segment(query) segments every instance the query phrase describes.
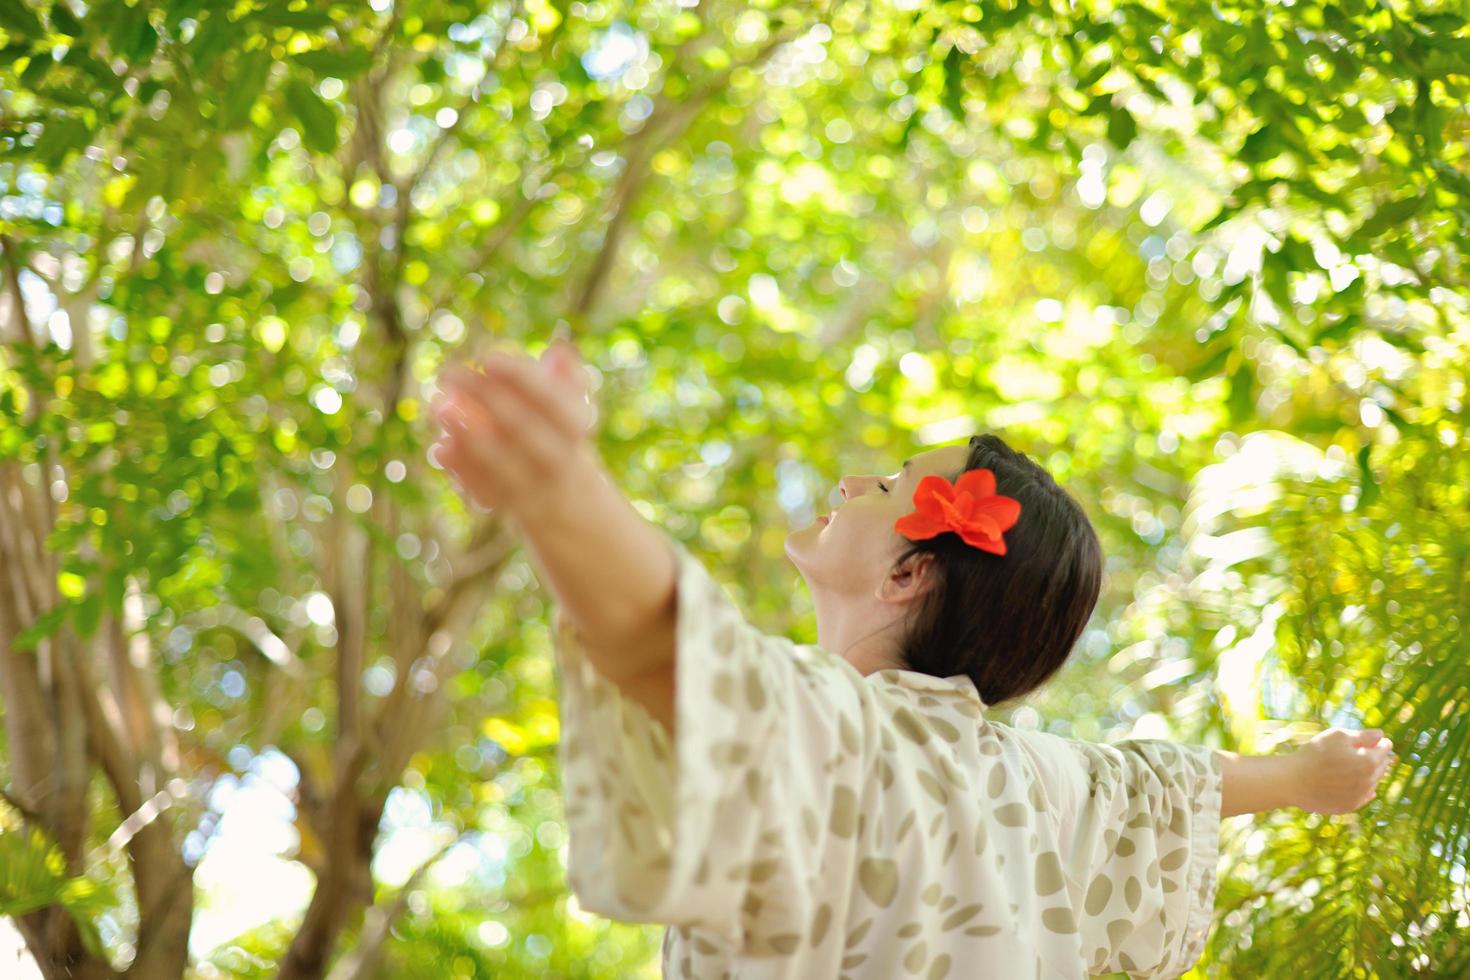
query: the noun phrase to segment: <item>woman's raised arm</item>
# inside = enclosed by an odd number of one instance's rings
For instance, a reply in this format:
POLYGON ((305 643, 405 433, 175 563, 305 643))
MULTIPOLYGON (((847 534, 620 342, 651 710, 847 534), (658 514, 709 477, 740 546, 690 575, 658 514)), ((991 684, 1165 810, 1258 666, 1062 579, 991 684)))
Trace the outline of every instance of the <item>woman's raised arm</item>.
POLYGON ((542 362, 505 353, 491 353, 480 366, 483 373, 452 364, 440 375, 447 394, 433 409, 446 434, 436 458, 478 505, 500 512, 526 547, 539 576, 579 634, 592 666, 671 727, 676 560, 664 536, 634 509, 605 470, 588 433, 586 378, 570 345, 552 345, 542 362))
POLYGON ((1358 810, 1374 796, 1377 784, 1393 762, 1392 743, 1378 728, 1359 732, 1334 727, 1315 736, 1309 742, 1291 752, 1256 756, 1218 750, 1222 773, 1222 818, 1290 806, 1322 814, 1339 814, 1358 810))
POLYGON ((1245 755, 1223 750, 1215 750, 1220 760, 1222 776, 1222 793, 1221 818, 1263 811, 1295 805, 1294 771, 1296 764, 1291 754, 1259 755, 1245 755))

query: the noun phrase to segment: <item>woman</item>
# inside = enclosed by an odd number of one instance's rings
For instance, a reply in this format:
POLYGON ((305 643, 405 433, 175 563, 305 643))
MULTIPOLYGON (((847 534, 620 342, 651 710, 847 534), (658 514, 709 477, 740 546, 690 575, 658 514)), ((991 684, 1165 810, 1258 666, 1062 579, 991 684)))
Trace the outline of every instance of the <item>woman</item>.
POLYGON ((1094 607, 1102 570, 1097 539, 1081 508, 1040 467, 992 435, 919 453, 888 476, 844 477, 839 510, 789 537, 786 550, 813 593, 819 642, 804 646, 754 629, 686 548, 643 520, 602 469, 588 436, 593 417, 584 374, 569 344, 557 343, 540 360, 495 353, 477 371, 448 367, 435 413, 446 433, 435 454, 474 502, 510 520, 555 598, 570 883, 584 908, 618 919, 665 923, 664 975, 703 978, 1075 977, 1108 970, 1174 977, 1197 961, 1211 920, 1220 817, 1290 805, 1330 814, 1361 808, 1393 757, 1380 731, 1328 730, 1294 753, 1259 758, 1147 739, 1100 746, 987 720, 988 707, 1027 694, 1060 669, 1094 607))

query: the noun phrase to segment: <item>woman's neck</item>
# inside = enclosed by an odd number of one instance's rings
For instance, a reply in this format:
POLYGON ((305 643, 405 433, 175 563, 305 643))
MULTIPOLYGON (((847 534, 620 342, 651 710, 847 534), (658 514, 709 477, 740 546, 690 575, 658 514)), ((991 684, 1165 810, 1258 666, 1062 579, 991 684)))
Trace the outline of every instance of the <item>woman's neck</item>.
POLYGON ((868 596, 859 601, 855 598, 829 596, 813 595, 817 621, 818 645, 852 664, 864 676, 885 669, 903 666, 899 652, 901 620, 894 612, 881 607, 868 596))

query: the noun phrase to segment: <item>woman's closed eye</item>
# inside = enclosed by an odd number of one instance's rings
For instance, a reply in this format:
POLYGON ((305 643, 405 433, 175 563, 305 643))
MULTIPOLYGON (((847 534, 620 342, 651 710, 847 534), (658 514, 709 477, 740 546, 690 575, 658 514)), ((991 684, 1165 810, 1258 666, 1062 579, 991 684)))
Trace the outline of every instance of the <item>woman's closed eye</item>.
POLYGON ((877 485, 884 493, 888 493, 889 489, 884 485, 882 481, 878 481, 877 485))

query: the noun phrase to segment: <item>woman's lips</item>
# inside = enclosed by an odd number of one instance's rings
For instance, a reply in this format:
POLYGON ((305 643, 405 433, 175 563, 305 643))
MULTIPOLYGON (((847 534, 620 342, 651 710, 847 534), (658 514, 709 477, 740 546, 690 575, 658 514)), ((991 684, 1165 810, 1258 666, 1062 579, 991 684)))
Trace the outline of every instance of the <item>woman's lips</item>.
POLYGON ((820 516, 816 519, 822 524, 825 525, 830 522, 830 517, 826 516, 820 516))

